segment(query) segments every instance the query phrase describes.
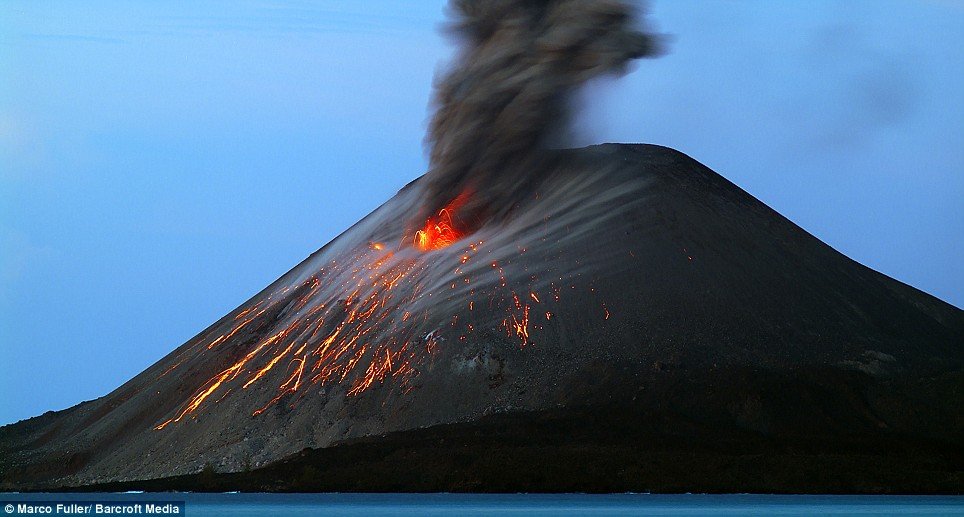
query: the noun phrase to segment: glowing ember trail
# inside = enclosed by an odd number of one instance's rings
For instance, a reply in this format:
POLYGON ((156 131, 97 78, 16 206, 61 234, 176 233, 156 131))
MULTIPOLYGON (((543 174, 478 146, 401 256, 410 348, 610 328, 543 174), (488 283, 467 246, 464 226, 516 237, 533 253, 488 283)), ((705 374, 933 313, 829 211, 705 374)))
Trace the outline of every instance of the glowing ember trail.
POLYGON ((249 306, 172 359, 175 367, 190 368, 192 358, 205 354, 239 358, 220 366, 220 372, 206 380, 168 419, 155 426, 157 431, 220 402, 233 392, 262 393, 260 406, 249 409, 255 417, 276 406, 292 409, 309 391, 308 386, 342 385, 344 396, 352 397, 390 381, 392 386, 408 394, 423 362, 449 343, 463 343, 480 331, 494 337, 499 334, 523 347, 533 344, 534 333, 545 329, 529 319, 532 306, 554 324, 558 313, 549 311, 559 301, 561 290, 550 282, 549 294, 536 292, 536 276, 513 269, 511 256, 492 262, 482 240, 467 242, 465 246, 443 253, 425 253, 446 248, 469 237, 456 227, 457 211, 465 197, 459 196, 415 234, 414 246, 389 251, 381 242, 368 241, 343 256, 346 260, 330 260, 303 281, 281 288, 249 306), (438 273, 447 269, 451 276, 440 283, 438 273))

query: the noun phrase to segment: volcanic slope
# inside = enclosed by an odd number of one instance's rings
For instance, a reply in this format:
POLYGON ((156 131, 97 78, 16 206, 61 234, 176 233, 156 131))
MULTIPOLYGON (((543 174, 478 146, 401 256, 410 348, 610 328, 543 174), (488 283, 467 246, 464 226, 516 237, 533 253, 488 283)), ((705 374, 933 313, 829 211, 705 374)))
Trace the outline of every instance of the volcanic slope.
MULTIPOLYGON (((560 152, 563 166, 531 172, 530 189, 499 219, 464 221, 458 207, 473 192, 453 192, 450 206, 420 228, 408 222, 422 207, 424 182, 421 178, 231 313, 105 397, 0 428, 0 466, 6 488, 71 485, 156 478, 198 472, 207 464, 221 473, 269 464, 307 448, 319 448, 433 426, 512 420, 514 415, 619 413, 637 415, 625 440, 698 436, 703 447, 740 435, 778 445, 804 441, 829 448, 848 436, 934 454, 936 469, 959 481, 961 464, 964 315, 961 310, 848 259, 706 167, 677 151, 657 146, 610 144, 560 152)), ((505 433, 512 446, 532 454, 542 438, 536 425, 532 433, 505 433)), ((573 451, 593 432, 584 426, 563 449, 573 451)), ((433 489, 414 482, 391 489, 433 489)))

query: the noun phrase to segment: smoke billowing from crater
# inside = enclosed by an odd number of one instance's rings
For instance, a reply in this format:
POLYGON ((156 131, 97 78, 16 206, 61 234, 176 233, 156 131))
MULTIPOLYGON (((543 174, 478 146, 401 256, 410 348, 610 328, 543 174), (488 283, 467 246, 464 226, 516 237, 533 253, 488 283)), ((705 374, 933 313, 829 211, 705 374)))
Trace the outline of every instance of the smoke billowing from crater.
POLYGON ((473 193, 464 207, 464 216, 496 215, 509 209, 518 193, 528 190, 526 171, 545 165, 547 146, 564 142, 571 113, 571 100, 580 85, 593 78, 607 73, 623 74, 629 61, 659 53, 658 37, 641 29, 637 8, 621 0, 452 0, 450 6, 452 21, 449 29, 462 46, 456 62, 437 82, 434 101, 436 110, 426 139, 431 147, 431 171, 427 178, 427 196, 422 217, 431 217, 462 192, 473 193))

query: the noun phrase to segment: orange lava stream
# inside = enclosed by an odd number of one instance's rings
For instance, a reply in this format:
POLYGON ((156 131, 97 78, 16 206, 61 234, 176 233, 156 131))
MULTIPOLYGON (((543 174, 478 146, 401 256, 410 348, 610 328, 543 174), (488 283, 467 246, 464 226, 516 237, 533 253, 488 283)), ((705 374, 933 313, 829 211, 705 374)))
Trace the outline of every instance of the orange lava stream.
MULTIPOLYGON (((309 391, 305 386, 343 385, 345 396, 352 397, 390 381, 405 394, 413 389, 412 380, 424 360, 436 353, 450 337, 466 342, 467 336, 478 331, 500 332, 523 348, 533 343, 533 333, 545 329, 530 319, 530 309, 540 304, 533 314, 545 314, 545 322, 556 319, 558 312, 549 311, 551 304, 559 302, 561 289, 550 283, 551 291, 542 295, 531 288, 536 276, 527 275, 526 285, 510 286, 504 269, 513 267, 509 257, 504 264, 491 262, 493 278, 475 278, 463 272, 467 263, 483 259, 484 243, 477 240, 454 252, 443 254, 398 253, 375 241, 359 247, 343 262, 330 261, 304 281, 284 287, 239 312, 236 316, 172 359, 173 364, 161 376, 178 366, 190 369, 198 355, 214 353, 237 357, 246 350, 243 356, 203 383, 170 418, 156 426, 157 431, 222 401, 238 387, 263 397, 264 404, 252 412, 252 416, 262 415, 272 407, 294 407, 309 391), (451 259, 453 279, 435 292, 428 290, 428 264, 451 259), (429 308, 438 304, 414 303, 422 299, 454 302, 456 296, 466 298, 448 306, 467 306, 469 313, 442 315, 429 308), (496 328, 480 328, 480 317, 490 322, 495 313, 496 328)), ((415 234, 414 249, 425 252, 442 249, 466 238, 454 225, 454 213, 464 199, 460 196, 415 234)))

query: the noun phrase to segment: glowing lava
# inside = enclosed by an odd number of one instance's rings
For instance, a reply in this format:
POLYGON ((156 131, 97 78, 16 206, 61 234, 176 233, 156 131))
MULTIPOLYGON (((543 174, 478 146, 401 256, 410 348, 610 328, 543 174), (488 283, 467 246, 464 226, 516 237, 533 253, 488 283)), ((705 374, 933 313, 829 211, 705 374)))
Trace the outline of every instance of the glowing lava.
POLYGON ((438 212, 437 216, 428 218, 423 228, 415 233, 414 240, 415 247, 422 251, 430 251, 448 247, 465 236, 456 226, 453 218, 455 213, 464 203, 467 196, 463 194, 456 198, 438 212))
MULTIPOLYGON (((422 363, 447 343, 464 342, 477 332, 501 336, 523 349, 544 329, 540 315, 555 326, 561 288, 550 281, 550 292, 536 292, 537 274, 520 272, 511 257, 491 262, 491 268, 471 269, 467 263, 491 260, 482 240, 476 240, 443 254, 413 253, 412 249, 388 250, 381 242, 369 241, 316 269, 313 273, 274 292, 240 311, 223 325, 212 328, 191 347, 184 350, 161 376, 177 368, 190 368, 195 356, 214 354, 228 358, 166 420, 154 426, 157 431, 191 416, 237 392, 257 390, 260 402, 249 410, 255 418, 274 406, 292 409, 309 393, 308 386, 342 385, 344 396, 353 397, 388 381, 405 394, 414 388, 412 381, 422 363), (440 266, 452 276, 438 287, 433 287, 440 266), (469 311, 444 313, 457 305, 469 311)), ((415 234, 414 249, 421 251, 439 250, 468 239, 463 226, 456 227, 456 213, 466 197, 459 195, 415 234)), ((603 304, 606 320, 610 310, 603 304)))

